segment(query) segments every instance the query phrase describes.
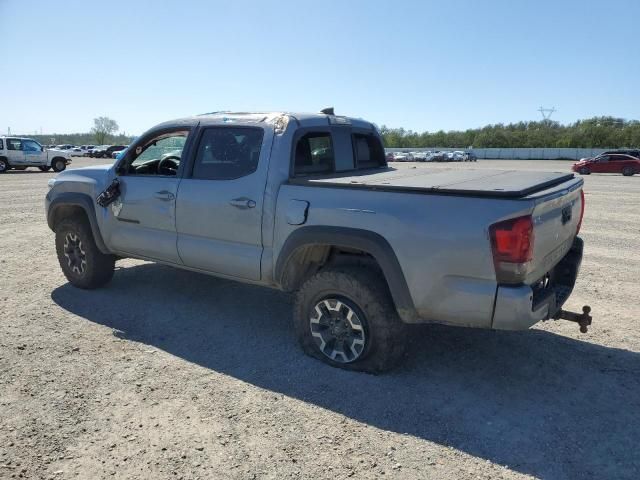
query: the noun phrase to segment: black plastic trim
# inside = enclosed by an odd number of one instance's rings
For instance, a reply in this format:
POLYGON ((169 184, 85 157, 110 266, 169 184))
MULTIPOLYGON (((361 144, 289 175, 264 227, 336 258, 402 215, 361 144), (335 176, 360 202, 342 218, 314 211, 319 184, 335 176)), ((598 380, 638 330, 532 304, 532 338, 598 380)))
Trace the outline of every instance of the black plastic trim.
POLYGON ((306 226, 296 230, 287 238, 277 260, 275 270, 275 279, 281 286, 288 262, 298 248, 311 245, 327 245, 341 247, 352 248, 363 251, 371 255, 382 269, 387 282, 397 310, 402 320, 408 323, 417 322, 418 316, 400 265, 393 249, 384 237, 376 233, 364 230, 345 227, 306 226))
POLYGON ((55 230, 54 220, 57 208, 64 206, 77 206, 83 209, 89 221, 94 239, 99 250, 103 253, 107 254, 111 253, 106 246, 101 235, 96 219, 95 208, 93 204, 93 200, 86 194, 70 192, 63 192, 53 198, 48 208, 47 215, 47 222, 50 229, 55 230))

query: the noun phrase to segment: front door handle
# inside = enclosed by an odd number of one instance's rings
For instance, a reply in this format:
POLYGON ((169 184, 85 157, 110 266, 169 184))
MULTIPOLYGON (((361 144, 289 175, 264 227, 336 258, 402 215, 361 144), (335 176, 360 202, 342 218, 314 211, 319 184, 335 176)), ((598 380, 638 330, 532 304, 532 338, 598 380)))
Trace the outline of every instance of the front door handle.
POLYGON ((230 201, 229 204, 237 208, 242 209, 246 209, 255 208, 257 203, 253 200, 246 197, 239 197, 241 198, 236 198, 230 201))
POLYGON ((165 201, 171 201, 175 199, 175 195, 169 191, 163 190, 164 191, 155 192, 154 197, 154 198, 165 201))

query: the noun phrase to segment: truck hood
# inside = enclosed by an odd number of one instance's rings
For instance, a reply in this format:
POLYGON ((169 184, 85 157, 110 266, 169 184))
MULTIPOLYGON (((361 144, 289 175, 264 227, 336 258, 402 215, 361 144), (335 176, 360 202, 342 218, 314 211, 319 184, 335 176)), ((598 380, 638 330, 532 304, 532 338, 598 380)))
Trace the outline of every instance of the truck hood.
POLYGON ((101 165, 74 169, 66 170, 58 174, 54 179, 50 180, 49 186, 64 191, 73 191, 78 188, 92 194, 105 188, 112 178, 112 164, 101 165))
POLYGON ((416 169, 403 169, 390 168, 383 170, 363 170, 354 175, 353 172, 293 179, 290 183, 304 183, 319 186, 335 187, 364 188, 379 190, 399 190, 420 193, 432 193, 505 198, 520 198, 560 184, 575 177, 573 173, 499 170, 460 170, 456 169, 434 170, 424 168, 416 169))

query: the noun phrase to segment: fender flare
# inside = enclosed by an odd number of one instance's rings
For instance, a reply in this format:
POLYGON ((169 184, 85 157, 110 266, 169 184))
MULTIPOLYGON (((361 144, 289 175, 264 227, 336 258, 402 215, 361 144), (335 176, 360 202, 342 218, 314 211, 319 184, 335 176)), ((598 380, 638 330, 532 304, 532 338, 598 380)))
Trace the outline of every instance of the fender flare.
POLYGON ((289 235, 279 253, 275 268, 275 281, 282 285, 288 264, 298 249, 302 247, 316 245, 323 245, 356 249, 371 255, 376 261, 382 270, 390 290, 397 311, 403 321, 408 323, 415 322, 418 316, 403 272, 394 250, 385 238, 379 234, 365 230, 346 227, 316 226, 305 226, 297 229, 289 235))
POLYGON ((83 209, 88 219, 96 245, 101 252, 107 254, 111 253, 104 243, 101 233, 97 224, 95 209, 92 199, 86 194, 71 192, 63 192, 54 197, 49 204, 47 211, 47 222, 50 229, 55 231, 55 226, 56 212, 60 207, 69 206, 79 207, 83 209))

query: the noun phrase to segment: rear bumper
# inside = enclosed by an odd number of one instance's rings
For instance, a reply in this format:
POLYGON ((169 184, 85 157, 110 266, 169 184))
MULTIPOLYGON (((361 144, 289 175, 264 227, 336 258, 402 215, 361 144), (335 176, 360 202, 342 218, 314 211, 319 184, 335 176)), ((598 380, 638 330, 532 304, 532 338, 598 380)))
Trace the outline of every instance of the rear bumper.
POLYGON ((532 286, 508 286, 500 285, 497 290, 494 314, 491 328, 503 330, 522 330, 530 327, 541 320, 547 320, 553 317, 569 297, 574 287, 581 263, 583 254, 583 240, 576 237, 570 250, 556 266, 546 275, 544 279, 532 286))

